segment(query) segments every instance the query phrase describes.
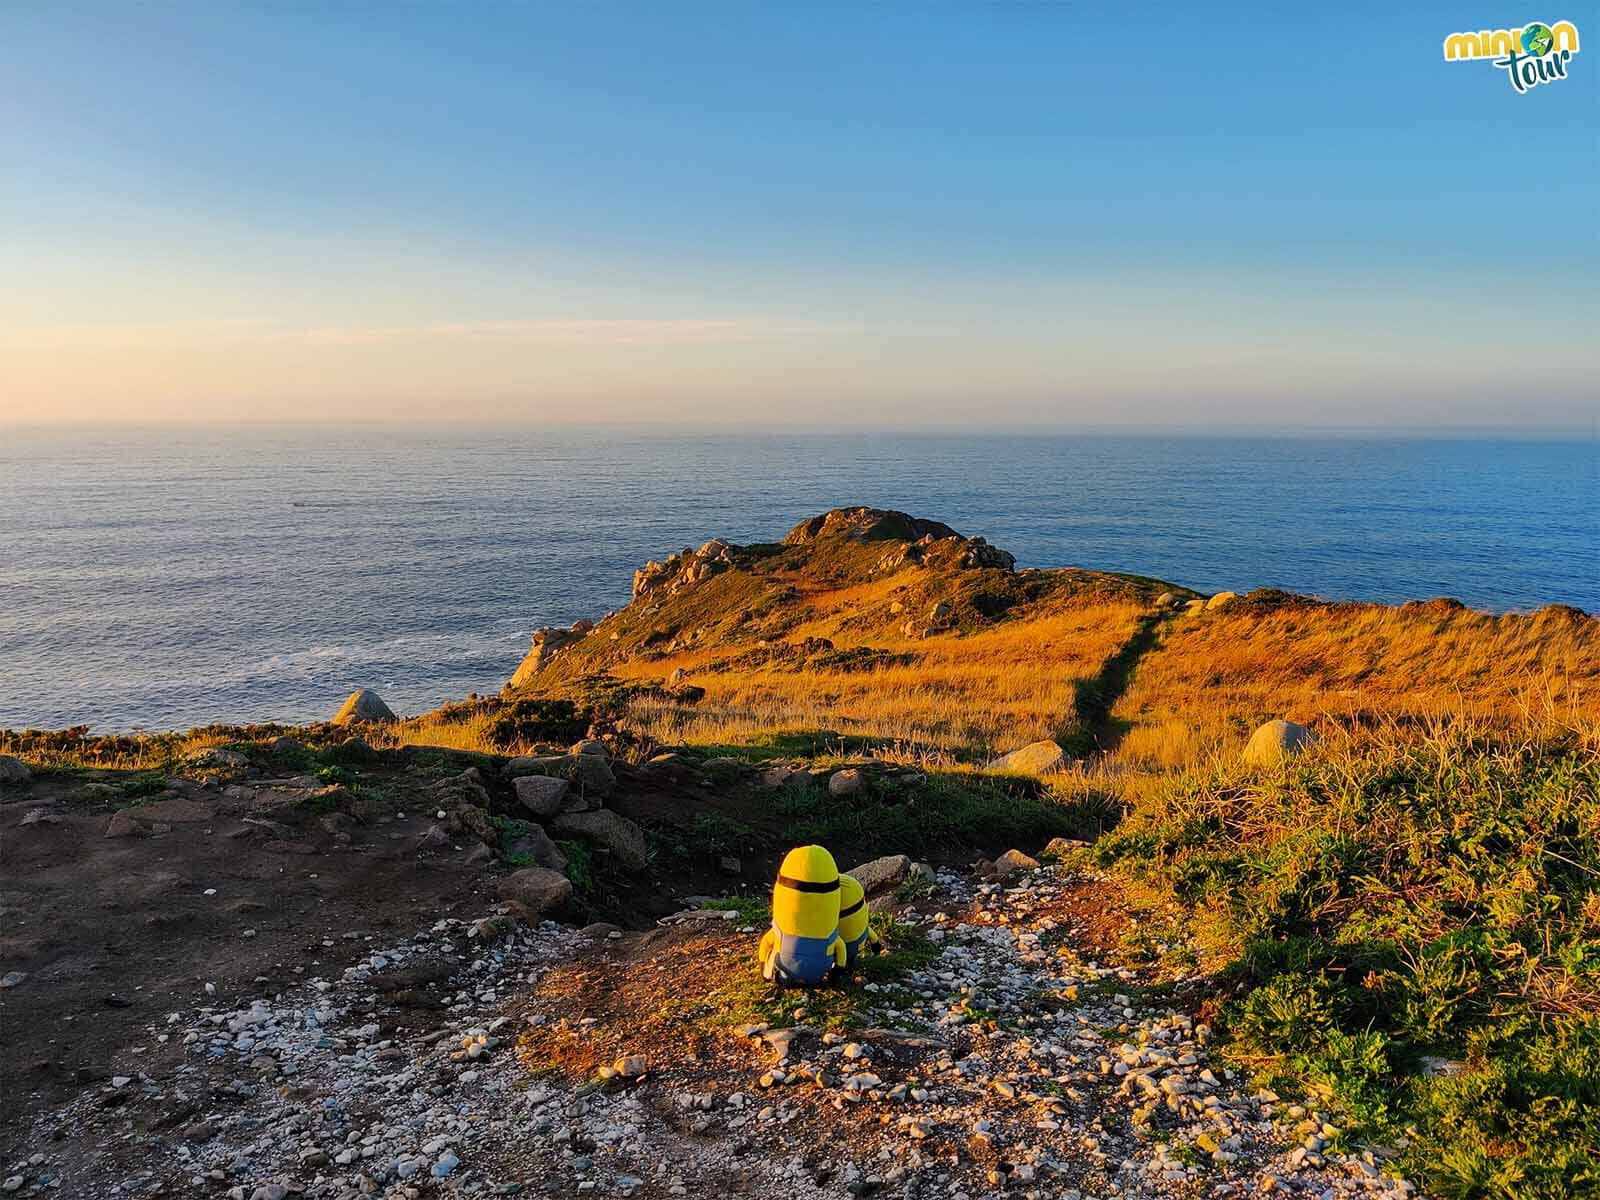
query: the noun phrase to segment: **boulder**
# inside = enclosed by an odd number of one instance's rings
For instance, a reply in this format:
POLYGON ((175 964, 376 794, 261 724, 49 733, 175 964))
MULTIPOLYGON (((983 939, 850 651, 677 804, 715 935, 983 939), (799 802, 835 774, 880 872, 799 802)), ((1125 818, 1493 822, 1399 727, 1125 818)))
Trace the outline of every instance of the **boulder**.
POLYGON ((846 798, 860 795, 866 788, 866 777, 860 769, 848 768, 834 773, 829 777, 828 786, 830 796, 837 798, 846 798))
POLYGON ((353 724, 379 722, 397 720, 396 715, 376 692, 361 687, 350 695, 332 719, 333 724, 342 726, 353 724))
POLYGON ((1230 591, 1222 591, 1211 596, 1205 603, 1205 610, 1210 611, 1219 609, 1237 599, 1237 593, 1230 591))
POLYGON ((107 824, 104 834, 106 838, 119 838, 137 836, 139 832, 139 825, 126 810, 114 813, 107 824))
POLYGON ((591 754, 573 755, 571 780, 582 792, 602 797, 609 796, 615 787, 616 780, 614 772, 605 758, 591 754))
POLYGON ((1176 594, 1169 591, 1161 594, 1157 597, 1154 603, 1157 608, 1168 609, 1175 607, 1178 603, 1178 598, 1176 594))
POLYGON ((1040 740, 992 760, 987 766, 987 770, 1031 774, 1042 774, 1060 770, 1065 767, 1067 759, 1066 753, 1058 743, 1052 740, 1040 740))
POLYGON ((615 787, 616 779, 608 760, 600 754, 574 754, 518 757, 508 764, 507 770, 513 777, 537 774, 567 781, 577 794, 576 798, 569 793, 565 803, 569 807, 581 807, 574 800, 587 800, 590 807, 597 806, 599 800, 609 795, 615 787))
POLYGON ((846 872, 860 884, 865 894, 871 896, 886 892, 897 887, 912 874, 914 865, 908 856, 901 854, 881 857, 861 864, 846 872))
POLYGON ((506 856, 513 861, 525 861, 551 870, 564 872, 567 865, 566 857, 541 826, 531 825, 507 847, 506 856))
POLYGON ((576 834, 592 840, 610 851, 616 861, 628 871, 642 871, 647 864, 646 844, 643 832, 638 825, 614 812, 604 809, 585 812, 569 812, 558 815, 551 826, 558 833, 576 834))
POLYGON ((567 780, 556 776, 528 775, 513 780, 513 787, 522 806, 539 819, 548 819, 560 811, 565 800, 570 786, 567 780))
POLYGON ((569 753, 577 755, 596 755, 608 758, 609 752, 605 744, 600 739, 590 738, 579 741, 569 748, 569 753))
POLYGON ((1290 757, 1316 742, 1317 734, 1307 727, 1291 721, 1277 719, 1266 723, 1255 730, 1242 753, 1242 762, 1254 766, 1270 766, 1290 757))
POLYGON ((19 786, 26 785, 32 777, 32 769, 19 759, 6 755, 0 755, 0 786, 19 786))
POLYGON ((1039 869, 1040 863, 1035 859, 1015 849, 1010 849, 1000 856, 994 861, 992 874, 997 878, 1004 879, 1020 873, 1039 869))
POLYGON ((516 871, 500 882, 497 893, 501 899, 517 904, 535 919, 567 902, 573 894, 573 884, 559 871, 533 865, 516 871))

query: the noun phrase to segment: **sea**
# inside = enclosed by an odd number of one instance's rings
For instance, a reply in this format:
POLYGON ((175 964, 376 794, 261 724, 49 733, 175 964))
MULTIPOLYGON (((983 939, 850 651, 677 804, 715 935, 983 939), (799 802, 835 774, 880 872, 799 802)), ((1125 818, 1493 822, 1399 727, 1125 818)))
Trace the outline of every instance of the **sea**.
POLYGON ((1600 611, 1600 453, 1593 438, 1536 441, 1470 437, 891 434, 731 436, 617 430, 297 428, 0 429, 0 728, 182 729, 213 722, 297 722, 328 717, 354 687, 374 687, 398 713, 416 713, 471 692, 495 693, 519 662, 534 627, 598 616, 629 601, 633 569, 648 559, 719 536, 738 542, 774 541, 804 518, 833 507, 866 503, 937 519, 1012 551, 1022 567, 1075 565, 1158 577, 1204 591, 1277 587, 1329 598, 1392 602, 1447 594, 1490 611, 1528 610, 1554 602, 1600 611))

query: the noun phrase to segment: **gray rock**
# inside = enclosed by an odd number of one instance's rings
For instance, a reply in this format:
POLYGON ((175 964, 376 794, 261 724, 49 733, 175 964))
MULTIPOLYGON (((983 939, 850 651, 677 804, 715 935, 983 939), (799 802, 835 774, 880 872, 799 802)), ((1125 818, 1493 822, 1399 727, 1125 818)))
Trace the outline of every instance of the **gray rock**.
POLYGON ((525 859, 539 866, 556 871, 564 871, 567 864, 565 856, 542 827, 533 825, 507 848, 507 854, 515 860, 525 859))
POLYGON ((609 751, 603 742, 598 739, 590 738, 577 742, 569 748, 569 753, 580 755, 597 755, 603 757, 609 757, 609 751))
POLYGON ((508 773, 518 777, 533 774, 544 775, 564 780, 571 784, 575 794, 569 793, 563 802, 566 808, 591 807, 598 801, 611 794, 616 782, 615 775, 605 757, 591 753, 575 754, 559 755, 525 756, 514 759, 507 766, 508 773))
POLYGON ((1298 753, 1317 741, 1317 735, 1309 728, 1294 722, 1280 719, 1267 722, 1254 731, 1242 754, 1244 764, 1255 766, 1270 766, 1298 753))
POLYGON ((1230 591, 1222 591, 1211 596, 1205 603, 1205 609, 1209 611, 1222 608, 1237 599, 1237 593, 1230 591))
POLYGON ((27 784, 33 775, 30 767, 19 759, 6 755, 0 755, 0 786, 19 786, 27 784))
POLYGON ((556 817, 551 827, 558 832, 576 834, 594 841, 610 850, 617 862, 629 871, 642 871, 647 864, 646 842, 642 831, 638 825, 610 810, 563 813, 556 817))
POLYGON ((538 917, 568 901, 573 893, 573 886, 566 876, 549 868, 534 866, 518 870, 501 881, 496 893, 500 898, 520 905, 534 917, 538 917))
POLYGON ((909 877, 913 869, 912 859, 902 854, 881 857, 861 864, 846 872, 858 882, 867 896, 877 895, 897 887, 909 877))
POLYGON ((0 989, 10 989, 18 986, 28 978, 28 972, 10 971, 0 978, 0 989))
POLYGON ((862 793, 866 785, 866 777, 860 769, 848 768, 834 773, 829 779, 828 787, 830 795, 835 798, 853 797, 862 793))
POLYGON ((118 838, 135 836, 140 832, 138 824, 127 811, 123 810, 113 814, 104 830, 104 836, 108 838, 118 838))
POLYGON ((1042 774, 1062 770, 1068 759, 1062 747, 1053 740, 1040 740, 992 760, 987 766, 987 770, 1032 774, 1042 774))
POLYGON ((538 818, 546 819, 560 812, 570 786, 566 779, 555 776, 535 774, 520 777, 512 781, 516 794, 523 807, 538 818))
POLYGON ((351 694, 332 719, 333 724, 342 726, 363 723, 390 721, 397 719, 395 714, 376 692, 361 687, 351 694))

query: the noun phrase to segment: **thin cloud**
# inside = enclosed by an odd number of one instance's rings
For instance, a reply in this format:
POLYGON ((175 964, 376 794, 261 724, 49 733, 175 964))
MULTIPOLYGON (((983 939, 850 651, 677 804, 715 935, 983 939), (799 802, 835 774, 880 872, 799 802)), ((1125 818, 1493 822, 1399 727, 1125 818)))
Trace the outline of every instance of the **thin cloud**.
POLYGON ((840 331, 838 327, 812 322, 752 318, 710 319, 598 319, 544 318, 425 323, 387 326, 343 325, 292 326, 259 317, 192 320, 87 322, 12 327, 2 340, 37 344, 82 344, 124 348, 242 344, 270 344, 320 346, 365 346, 425 342, 520 344, 563 344, 579 346, 660 346, 746 342, 840 331))
POLYGON ((821 327, 811 323, 770 321, 755 319, 565 319, 559 318, 437 323, 388 327, 322 327, 274 332, 269 339, 317 344, 370 344, 403 341, 434 340, 510 343, 531 342, 595 345, 661 345, 758 340, 819 331, 821 327))

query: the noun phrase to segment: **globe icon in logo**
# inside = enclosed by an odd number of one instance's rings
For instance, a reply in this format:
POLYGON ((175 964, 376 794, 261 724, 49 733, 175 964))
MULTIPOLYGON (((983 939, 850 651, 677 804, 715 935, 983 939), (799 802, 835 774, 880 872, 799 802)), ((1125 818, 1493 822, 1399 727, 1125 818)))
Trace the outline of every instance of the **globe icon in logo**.
POLYGON ((1521 34, 1522 47, 1527 54, 1538 57, 1542 56, 1549 52, 1554 43, 1554 34, 1548 25, 1536 23, 1526 27, 1521 34))

